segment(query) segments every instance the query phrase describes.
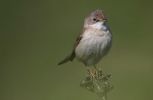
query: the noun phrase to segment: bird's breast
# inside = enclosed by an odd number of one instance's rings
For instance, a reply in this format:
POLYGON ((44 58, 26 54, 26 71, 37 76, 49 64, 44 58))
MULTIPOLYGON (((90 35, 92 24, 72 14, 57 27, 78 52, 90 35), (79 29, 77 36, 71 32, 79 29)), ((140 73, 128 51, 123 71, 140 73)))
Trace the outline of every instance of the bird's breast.
POLYGON ((91 63, 95 63, 94 62, 99 60, 101 57, 105 55, 107 51, 106 49, 110 47, 111 43, 111 34, 109 33, 104 33, 103 31, 99 31, 95 30, 93 31, 85 31, 85 33, 84 33, 82 38, 80 42, 76 48, 75 53, 76 51, 76 57, 83 61, 91 60, 91 63))

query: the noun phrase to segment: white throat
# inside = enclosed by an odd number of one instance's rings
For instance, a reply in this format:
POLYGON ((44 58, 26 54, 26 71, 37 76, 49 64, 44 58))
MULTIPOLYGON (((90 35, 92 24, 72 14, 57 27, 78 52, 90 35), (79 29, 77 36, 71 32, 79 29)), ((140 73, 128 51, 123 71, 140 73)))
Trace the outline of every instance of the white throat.
POLYGON ((104 22, 98 22, 96 23, 88 26, 95 29, 102 29, 103 25, 104 22))
POLYGON ((106 31, 107 29, 106 25, 104 25, 104 22, 98 22, 96 23, 88 26, 94 29, 106 31))

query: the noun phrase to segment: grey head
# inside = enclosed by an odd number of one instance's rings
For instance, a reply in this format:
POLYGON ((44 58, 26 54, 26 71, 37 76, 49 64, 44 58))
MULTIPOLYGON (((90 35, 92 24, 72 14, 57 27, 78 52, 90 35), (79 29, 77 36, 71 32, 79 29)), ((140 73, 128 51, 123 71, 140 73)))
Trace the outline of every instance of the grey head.
POLYGON ((103 12, 104 11, 97 9, 99 10, 96 10, 90 13, 89 16, 86 17, 84 23, 84 28, 86 28, 90 25, 94 24, 98 22, 105 22, 107 19, 103 12))

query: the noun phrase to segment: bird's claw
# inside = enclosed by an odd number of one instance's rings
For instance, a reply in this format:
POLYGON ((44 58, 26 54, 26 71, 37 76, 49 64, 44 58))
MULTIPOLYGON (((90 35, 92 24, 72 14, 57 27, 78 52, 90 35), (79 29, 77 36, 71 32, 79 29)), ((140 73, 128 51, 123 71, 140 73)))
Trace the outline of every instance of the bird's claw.
POLYGON ((93 68, 94 69, 88 69, 88 73, 91 79, 94 80, 92 79, 97 79, 99 75, 98 76, 98 72, 97 69, 93 68))

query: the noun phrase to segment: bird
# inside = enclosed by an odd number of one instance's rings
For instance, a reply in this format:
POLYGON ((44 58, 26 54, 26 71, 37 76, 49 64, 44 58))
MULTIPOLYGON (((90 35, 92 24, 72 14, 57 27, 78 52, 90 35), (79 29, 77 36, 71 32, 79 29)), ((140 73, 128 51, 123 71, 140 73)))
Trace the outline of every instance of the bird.
POLYGON ((94 77, 96 73, 96 66, 105 55, 109 52, 112 45, 112 33, 109 27, 107 22, 108 20, 103 11, 104 10, 98 9, 93 11, 85 18, 83 28, 83 30, 79 36, 77 37, 75 42, 71 53, 65 59, 58 63, 58 65, 64 64, 65 63, 69 61, 73 61, 75 57, 78 61, 79 61, 85 65, 90 75, 94 77))

